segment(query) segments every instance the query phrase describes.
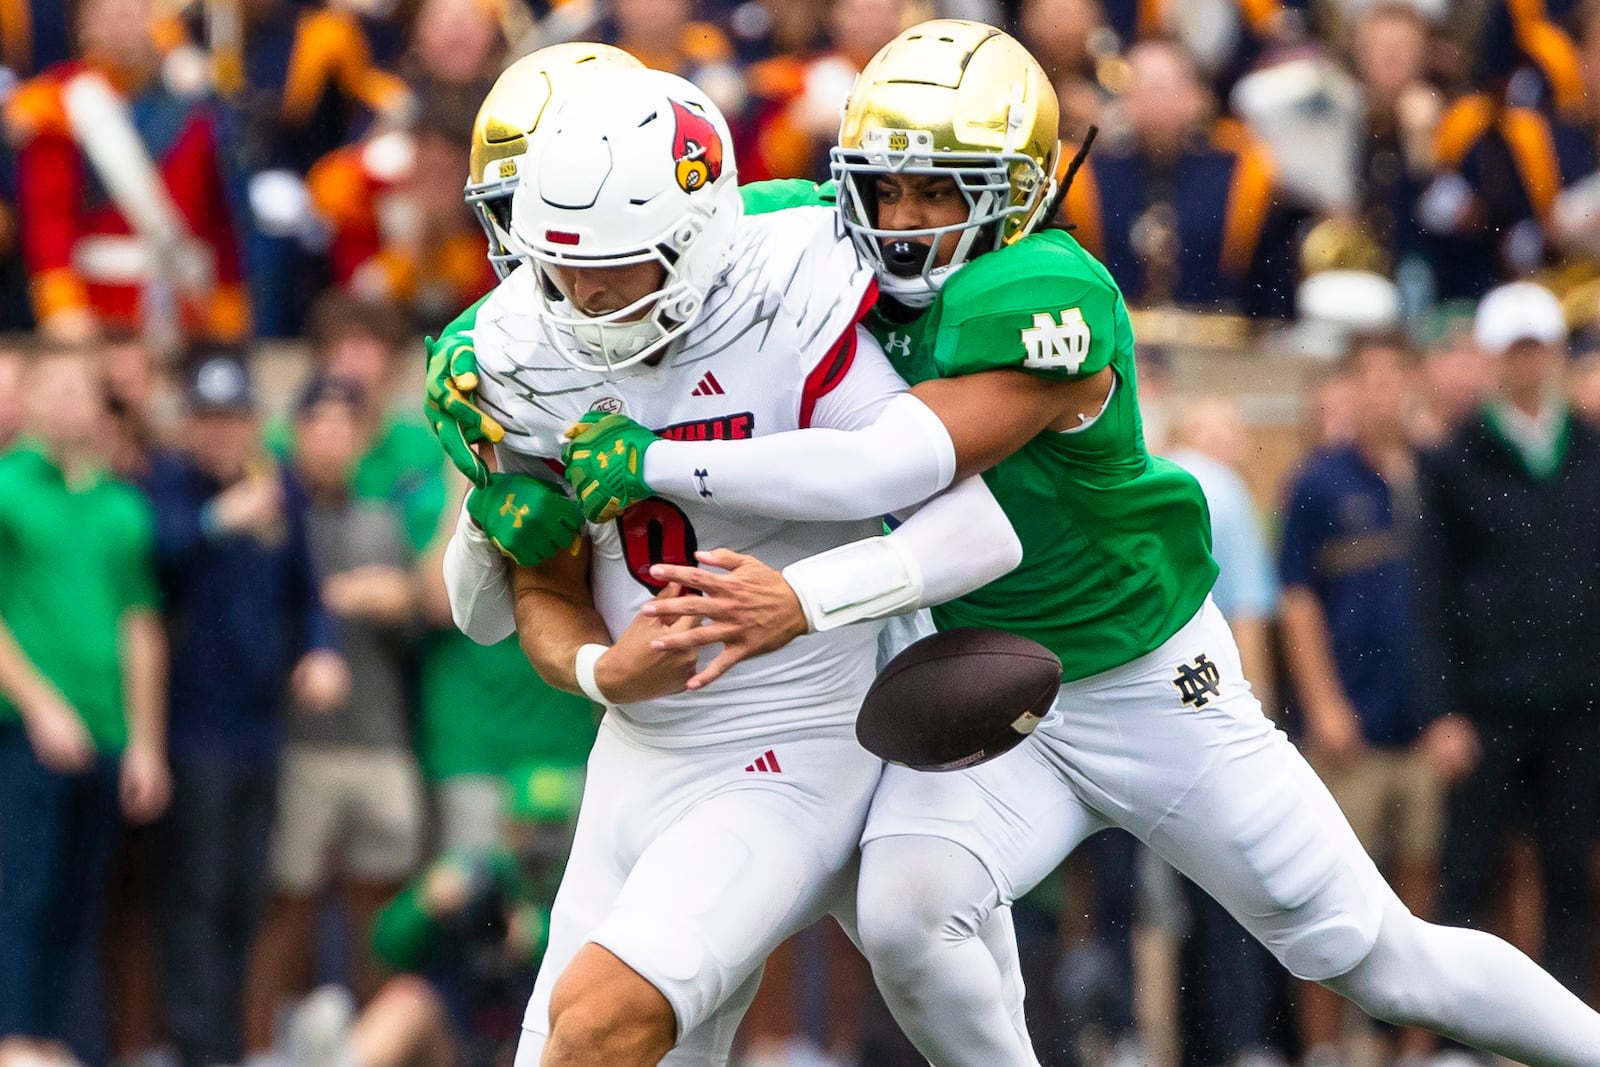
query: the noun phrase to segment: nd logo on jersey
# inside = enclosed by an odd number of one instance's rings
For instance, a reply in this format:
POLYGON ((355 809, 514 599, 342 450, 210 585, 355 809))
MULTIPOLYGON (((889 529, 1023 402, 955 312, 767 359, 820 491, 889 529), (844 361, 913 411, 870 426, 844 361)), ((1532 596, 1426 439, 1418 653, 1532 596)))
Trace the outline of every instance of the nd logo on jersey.
POLYGON ((1059 323, 1048 313, 1041 312, 1033 315, 1033 327, 1021 330, 1020 338, 1028 353, 1023 363, 1026 367, 1042 369, 1064 369, 1070 373, 1076 373, 1088 356, 1091 334, 1080 309, 1076 307, 1059 312, 1059 323))

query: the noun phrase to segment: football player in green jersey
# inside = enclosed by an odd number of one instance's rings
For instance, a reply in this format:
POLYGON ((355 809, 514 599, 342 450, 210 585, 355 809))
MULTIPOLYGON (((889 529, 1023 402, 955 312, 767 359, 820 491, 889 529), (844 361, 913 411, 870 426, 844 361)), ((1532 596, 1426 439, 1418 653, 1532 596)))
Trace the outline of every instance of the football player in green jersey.
MULTIPOLYGON (((624 418, 595 413, 576 429, 567 473, 589 518, 598 520, 650 494, 713 503, 733 511, 799 519, 837 519, 890 512, 963 475, 981 471, 1024 543, 1022 566, 989 586, 935 609, 938 626, 994 626, 1036 639, 1060 655, 1066 678, 1055 710, 1016 753, 965 771, 933 775, 890 767, 877 794, 864 838, 858 912, 864 946, 887 1001, 925 1055, 943 1067, 978 1063, 967 1021, 998 994, 1002 975, 983 934, 994 911, 1033 886, 1087 835, 1112 824, 1129 830, 1212 894, 1296 976, 1325 983, 1377 1018, 1424 1027, 1523 1062, 1570 1067, 1600 1063, 1600 1017, 1513 947, 1486 933, 1430 925, 1411 915, 1379 875, 1320 781, 1251 695, 1232 637, 1208 596, 1215 574, 1203 496, 1189 475, 1146 452, 1139 423, 1130 324, 1116 283, 1067 233, 1042 227, 1059 163, 1054 92, 1039 65, 1011 38, 980 24, 940 21, 911 28, 884 48, 856 81, 833 158, 842 218, 863 255, 877 265, 883 301, 868 323, 912 391, 859 432, 803 430, 742 441, 662 441, 624 418)), ((725 667, 816 627, 824 605, 800 603, 781 576, 748 557, 711 551, 698 560, 723 571, 661 565, 652 574, 705 594, 655 602, 647 612, 704 617, 708 624, 657 644, 726 646, 695 684, 708 684, 725 667)), ((890 596, 917 576, 894 568, 849 576, 864 597, 890 596)), ((1013 1062, 1035 1062, 1021 1043, 1013 1062)))

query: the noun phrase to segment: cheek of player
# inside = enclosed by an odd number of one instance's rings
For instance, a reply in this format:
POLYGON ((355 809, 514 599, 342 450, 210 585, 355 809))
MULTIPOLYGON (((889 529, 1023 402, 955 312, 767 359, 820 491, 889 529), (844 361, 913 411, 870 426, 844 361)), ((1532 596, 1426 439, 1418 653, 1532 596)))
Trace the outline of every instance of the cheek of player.
MULTIPOLYGON (((665 282, 665 268, 658 262, 652 260, 641 263, 603 267, 576 267, 565 265, 553 265, 548 268, 557 285, 579 311, 588 316, 598 316, 622 310, 660 290, 665 282)), ((627 317, 626 321, 636 321, 650 311, 648 304, 627 317)))
MULTIPOLYGON (((911 176, 889 175, 878 178, 876 184, 877 224, 880 229, 899 231, 913 231, 960 225, 967 220, 969 212, 967 201, 952 178, 933 176, 911 176)), ((939 240, 934 259, 934 267, 948 266, 961 236, 960 231, 947 234, 939 240)))
POLYGON ((1052 380, 1018 370, 997 370, 951 378, 929 380, 915 386, 911 392, 938 416, 950 434, 955 449, 958 479, 987 470, 1039 434, 1074 429, 1097 416, 1105 405, 1116 376, 1109 366, 1092 375, 1060 381, 1052 380))

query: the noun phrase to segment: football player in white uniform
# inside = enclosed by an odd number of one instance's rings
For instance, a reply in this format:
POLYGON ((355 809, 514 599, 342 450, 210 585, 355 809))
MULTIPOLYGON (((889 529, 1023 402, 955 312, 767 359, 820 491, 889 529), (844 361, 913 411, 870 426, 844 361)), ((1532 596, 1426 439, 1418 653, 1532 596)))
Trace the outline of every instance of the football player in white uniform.
MULTIPOLYGON (((874 672, 875 643, 841 625, 900 613, 963 593, 1009 570, 1021 556, 1015 535, 982 482, 972 478, 910 513, 891 537, 874 521, 798 523, 741 516, 689 503, 651 503, 589 527, 581 548, 512 574, 517 629, 529 658, 548 681, 607 705, 574 842, 518 1057, 519 1065, 722 1064, 765 957, 783 939, 827 912, 851 909, 856 846, 882 766, 855 743, 852 721, 874 672), (749 555, 782 569, 809 609, 808 636, 727 672, 714 691, 682 692, 698 666, 694 654, 660 654, 650 641, 673 628, 639 613, 663 589, 649 574, 654 564, 693 564, 698 544, 726 546, 725 563, 749 555)), ((680 439, 740 439, 811 426, 847 429, 868 425, 905 386, 857 323, 875 297, 874 279, 825 208, 743 217, 727 127, 708 99, 689 82, 655 71, 613 70, 555 98, 528 142, 509 233, 524 262, 477 308, 470 326, 479 372, 477 399, 505 431, 495 455, 502 470, 554 480, 567 426, 595 407, 620 411, 680 439)), ((446 558, 454 589, 505 587, 483 563, 482 536, 465 520, 446 558)), ((516 522, 526 481, 490 481, 497 516, 516 522)))

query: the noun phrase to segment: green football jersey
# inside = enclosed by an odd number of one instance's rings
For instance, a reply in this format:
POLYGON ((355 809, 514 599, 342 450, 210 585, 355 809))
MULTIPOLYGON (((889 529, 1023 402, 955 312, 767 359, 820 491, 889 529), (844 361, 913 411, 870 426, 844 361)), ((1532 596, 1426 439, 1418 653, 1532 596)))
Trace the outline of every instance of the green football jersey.
POLYGON ((1195 478, 1173 463, 1150 455, 1145 446, 1137 401, 1133 335, 1123 299, 1110 274, 1067 233, 1052 229, 973 260, 949 278, 932 306, 909 323, 896 323, 877 309, 866 320, 895 368, 910 384, 1008 367, 1056 379, 1095 374, 1109 365, 1117 376, 1112 395, 1100 416, 1080 430, 1042 433, 983 475, 1023 543, 1023 561, 1014 571, 973 592, 932 610, 937 627, 981 626, 1006 630, 1038 641, 1061 657, 1066 681, 1076 680, 1126 663, 1158 647, 1199 610, 1218 573, 1210 554, 1210 522, 1205 500, 1195 478))

